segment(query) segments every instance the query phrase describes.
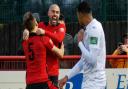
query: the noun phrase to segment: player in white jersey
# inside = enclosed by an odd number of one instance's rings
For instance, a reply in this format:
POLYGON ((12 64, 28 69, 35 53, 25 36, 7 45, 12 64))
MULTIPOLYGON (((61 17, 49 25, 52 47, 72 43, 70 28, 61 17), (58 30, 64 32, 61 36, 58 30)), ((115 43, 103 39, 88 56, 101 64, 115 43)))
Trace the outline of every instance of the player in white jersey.
POLYGON ((68 75, 67 75, 62 79, 59 81, 59 85, 61 89, 62 88, 66 82, 67 80, 71 78, 77 74, 82 70, 83 72, 83 78, 82 85, 81 89, 105 89, 106 83, 105 65, 106 56, 106 52, 105 39, 103 29, 101 23, 94 19, 92 15, 92 11, 90 6, 87 2, 83 2, 79 4, 77 8, 77 14, 79 22, 79 24, 83 26, 85 30, 80 30, 78 33, 78 45, 82 53, 81 58, 78 62, 73 68, 68 75))

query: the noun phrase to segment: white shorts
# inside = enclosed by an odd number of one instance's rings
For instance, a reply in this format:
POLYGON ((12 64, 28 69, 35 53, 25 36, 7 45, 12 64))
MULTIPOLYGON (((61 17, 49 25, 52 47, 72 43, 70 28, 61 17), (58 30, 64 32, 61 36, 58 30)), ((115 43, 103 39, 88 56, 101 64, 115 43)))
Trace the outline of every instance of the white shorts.
POLYGON ((105 89, 106 85, 106 82, 104 82, 100 83, 100 86, 99 83, 94 83, 96 82, 90 81, 85 81, 87 82, 82 82, 82 84, 81 89, 105 89))

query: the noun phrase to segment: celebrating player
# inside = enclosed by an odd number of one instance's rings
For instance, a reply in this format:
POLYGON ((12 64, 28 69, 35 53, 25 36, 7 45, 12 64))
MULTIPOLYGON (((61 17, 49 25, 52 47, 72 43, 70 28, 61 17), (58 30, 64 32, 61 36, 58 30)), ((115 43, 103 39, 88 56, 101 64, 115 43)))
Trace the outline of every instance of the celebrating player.
POLYGON ((53 43, 52 40, 45 36, 37 35, 36 32, 38 28, 38 24, 36 20, 32 15, 30 12, 27 12, 24 17, 24 25, 26 29, 30 32, 29 37, 28 39, 23 41, 22 45, 23 45, 24 52, 26 57, 27 68, 26 73, 26 82, 27 84, 26 89, 58 89, 57 87, 53 85, 51 81, 49 80, 46 66, 47 66, 46 61, 46 49, 48 49, 57 55, 61 57, 63 57, 64 51, 64 45, 62 44, 59 50, 53 43))
MULTIPOLYGON (((40 22, 38 26, 38 27, 42 29, 38 29, 37 33, 38 35, 42 34, 47 36, 51 38, 54 44, 58 47, 60 47, 61 44, 64 38, 66 29, 65 24, 61 23, 59 23, 60 11, 60 9, 58 5, 57 4, 53 4, 49 7, 48 14, 49 18, 49 22, 40 22)), ((47 65, 48 65, 47 67, 49 78, 57 87, 58 85, 58 81, 59 69, 59 65, 58 58, 55 54, 48 50, 47 51, 47 65)), ((23 34, 23 38, 24 40, 28 38, 29 34, 30 33, 26 30, 23 32, 26 34, 23 34)))

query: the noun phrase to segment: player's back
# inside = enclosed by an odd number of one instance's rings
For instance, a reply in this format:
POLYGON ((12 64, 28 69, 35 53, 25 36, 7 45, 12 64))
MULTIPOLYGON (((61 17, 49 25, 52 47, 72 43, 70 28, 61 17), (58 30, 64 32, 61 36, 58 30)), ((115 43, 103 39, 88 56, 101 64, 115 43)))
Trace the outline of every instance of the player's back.
POLYGON ((42 36, 38 36, 34 33, 30 33, 30 36, 28 40, 23 42, 23 46, 26 58, 27 68, 26 78, 27 78, 26 80, 27 84, 42 82, 44 82, 48 80, 48 76, 46 70, 46 49, 44 43, 44 41, 42 41, 42 36))

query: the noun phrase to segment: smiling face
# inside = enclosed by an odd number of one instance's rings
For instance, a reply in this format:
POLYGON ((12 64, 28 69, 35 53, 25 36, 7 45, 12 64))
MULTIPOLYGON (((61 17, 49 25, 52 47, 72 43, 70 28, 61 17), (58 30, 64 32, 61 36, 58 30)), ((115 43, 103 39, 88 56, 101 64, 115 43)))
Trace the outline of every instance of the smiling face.
POLYGON ((56 26, 58 23, 60 15, 60 9, 58 5, 54 4, 55 5, 51 5, 48 12, 49 20, 50 24, 54 26, 56 26))

